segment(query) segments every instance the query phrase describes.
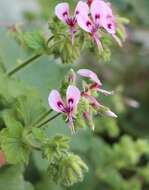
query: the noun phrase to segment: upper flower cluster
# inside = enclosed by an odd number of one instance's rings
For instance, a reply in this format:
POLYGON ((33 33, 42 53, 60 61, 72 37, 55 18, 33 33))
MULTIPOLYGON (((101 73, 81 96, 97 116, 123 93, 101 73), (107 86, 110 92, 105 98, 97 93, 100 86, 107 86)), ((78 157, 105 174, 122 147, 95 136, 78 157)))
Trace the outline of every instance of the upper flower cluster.
POLYGON ((110 3, 102 1, 103 0, 91 0, 86 2, 80 1, 78 2, 74 12, 73 16, 70 15, 69 10, 69 4, 67 3, 59 3, 55 8, 55 13, 58 18, 64 23, 68 25, 72 42, 73 44, 74 39, 74 35, 76 31, 76 26, 77 24, 86 32, 90 34, 93 40, 100 49, 102 49, 102 45, 100 41, 100 37, 98 33, 99 30, 103 28, 104 29, 115 38, 117 42, 121 45, 121 41, 119 39, 116 35, 116 24, 115 17, 112 10, 111 5, 110 3))
MULTIPOLYGON (((101 88, 102 84, 96 74, 90 70, 86 69, 81 69, 77 71, 77 74, 83 77, 87 77, 91 82, 87 83, 83 80, 83 88, 81 92, 76 86, 76 75, 73 70, 68 74, 67 87, 65 91, 66 95, 64 95, 66 99, 65 103, 62 98, 60 93, 56 90, 52 90, 49 95, 48 102, 49 102, 49 106, 55 111, 63 114, 66 116, 66 120, 70 129, 72 129, 71 130, 73 134, 80 123, 81 120, 81 122, 85 122, 90 128, 94 130, 93 114, 98 114, 98 113, 106 115, 112 117, 117 117, 115 113, 114 113, 108 108, 102 105, 97 101, 96 97, 96 93, 101 93, 105 95, 111 95, 112 93, 101 88)), ((65 84, 63 88, 67 85, 65 84)))

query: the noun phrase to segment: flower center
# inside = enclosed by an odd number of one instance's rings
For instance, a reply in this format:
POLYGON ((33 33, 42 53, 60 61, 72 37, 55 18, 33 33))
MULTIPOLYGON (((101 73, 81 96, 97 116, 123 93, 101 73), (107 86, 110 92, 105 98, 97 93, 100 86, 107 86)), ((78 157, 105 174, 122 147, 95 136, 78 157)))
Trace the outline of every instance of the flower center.
POLYGON ((68 18, 66 22, 67 22, 68 25, 72 28, 75 26, 76 22, 77 22, 75 17, 73 18, 68 18))

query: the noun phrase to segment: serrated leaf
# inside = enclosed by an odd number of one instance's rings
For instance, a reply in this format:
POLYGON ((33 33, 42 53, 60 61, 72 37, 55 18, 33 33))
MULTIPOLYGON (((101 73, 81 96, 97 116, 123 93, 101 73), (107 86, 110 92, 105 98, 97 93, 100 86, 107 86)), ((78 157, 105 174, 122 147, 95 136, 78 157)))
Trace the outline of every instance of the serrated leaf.
POLYGON ((6 123, 7 128, 2 129, 0 133, 0 143, 1 147, 5 154, 7 162, 12 164, 23 163, 27 163, 29 158, 29 149, 25 143, 23 141, 23 128, 20 122, 17 121, 12 117, 8 115, 6 116, 8 117, 4 117, 5 125, 6 123))
POLYGON ((17 98, 14 104, 14 110, 16 110, 17 115, 18 115, 22 122, 25 127, 31 127, 39 118, 45 111, 45 109, 42 103, 40 98, 37 94, 37 93, 31 90, 30 90, 26 92, 26 95, 23 95, 17 98))
POLYGON ((45 40, 42 34, 38 31, 35 31, 31 32, 26 32, 24 35, 24 39, 25 43, 27 46, 29 48, 36 51, 43 51, 45 48, 46 47, 45 40))

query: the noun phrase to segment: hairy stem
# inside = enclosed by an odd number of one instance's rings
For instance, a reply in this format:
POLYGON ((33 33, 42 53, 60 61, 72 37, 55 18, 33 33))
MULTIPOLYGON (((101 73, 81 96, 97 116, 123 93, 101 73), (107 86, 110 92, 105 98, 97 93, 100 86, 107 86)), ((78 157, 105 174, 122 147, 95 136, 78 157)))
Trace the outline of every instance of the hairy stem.
POLYGON ((35 127, 39 128, 45 125, 59 116, 61 113, 57 113, 57 114, 53 116, 47 120, 40 124, 35 127))
POLYGON ((21 64, 17 66, 6 74, 9 76, 12 76, 13 75, 20 70, 31 63, 36 60, 43 55, 41 54, 37 54, 35 55, 30 58, 26 60, 21 64))

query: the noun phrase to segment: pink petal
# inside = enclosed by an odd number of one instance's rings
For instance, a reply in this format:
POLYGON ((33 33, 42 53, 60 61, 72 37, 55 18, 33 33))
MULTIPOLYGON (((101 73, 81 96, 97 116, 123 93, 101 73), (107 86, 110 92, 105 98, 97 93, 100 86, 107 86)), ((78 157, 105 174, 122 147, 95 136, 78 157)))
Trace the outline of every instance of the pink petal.
POLYGON ((66 23, 66 21, 69 16, 69 7, 68 3, 60 3, 56 5, 55 10, 55 14, 62 22, 66 23))
POLYGON ((88 15, 89 11, 89 7, 88 7, 87 3, 80 1, 79 1, 76 7, 75 11, 75 15, 84 14, 88 15))
POLYGON ((80 91, 77 87, 70 85, 69 86, 67 89, 66 95, 67 103, 68 106, 71 106, 71 108, 75 108, 75 106, 79 103, 80 97, 80 91))
POLYGON ((113 34, 114 35, 116 31, 116 28, 114 18, 112 16, 108 16, 108 17, 102 20, 102 25, 108 33, 113 34))
POLYGON ((64 104, 58 91, 56 90, 52 90, 50 94, 49 95, 48 99, 49 105, 54 111, 59 112, 57 113, 63 112, 64 108, 63 110, 64 106, 64 104))
POLYGON ((87 14, 86 13, 84 14, 79 14, 77 17, 77 22, 80 27, 81 28, 85 31, 91 33, 92 33, 94 26, 93 28, 93 23, 92 22, 89 18, 87 14))
POLYGON ((91 14, 94 22, 97 26, 101 25, 101 20, 105 18, 109 15, 112 15, 112 10, 109 6, 108 4, 101 0, 94 0, 91 5, 91 14))
POLYGON ((82 76, 90 78, 91 80, 95 82, 99 85, 101 86, 102 84, 96 74, 92 71, 88 69, 80 69, 80 71, 79 69, 77 73, 82 76))

